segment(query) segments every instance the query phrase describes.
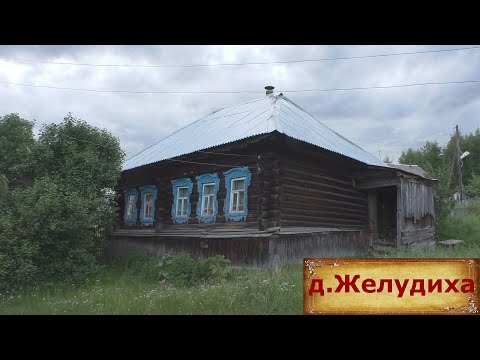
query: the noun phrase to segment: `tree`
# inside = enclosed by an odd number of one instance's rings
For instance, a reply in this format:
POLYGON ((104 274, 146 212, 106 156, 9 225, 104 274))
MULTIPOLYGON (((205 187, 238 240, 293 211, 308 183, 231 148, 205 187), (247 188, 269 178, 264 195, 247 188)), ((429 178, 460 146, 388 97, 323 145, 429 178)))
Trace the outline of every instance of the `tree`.
POLYGON ((423 162, 423 156, 421 150, 413 150, 413 149, 409 147, 407 151, 402 151, 402 153, 399 158, 399 163, 402 164, 415 165, 419 165, 419 163, 423 162))
POLYGON ((477 175, 473 174, 471 179, 468 185, 466 186, 465 187, 465 191, 468 195, 473 197, 480 196, 480 175, 477 175))
POLYGON ((403 164, 418 165, 426 172, 428 176, 439 180, 439 182, 434 195, 435 209, 437 219, 445 217, 449 212, 451 205, 448 199, 451 195, 452 191, 448 183, 449 173, 448 166, 445 165, 444 151, 437 141, 426 141, 425 145, 416 150, 410 148, 399 157, 399 162, 403 164))
POLYGON ((405 152, 404 150, 399 158, 399 163, 403 164, 416 165, 420 166, 430 176, 436 179, 443 168, 442 148, 439 145, 437 141, 427 141, 426 144, 417 150, 412 150, 414 149, 410 148, 405 152))
POLYGON ((13 113, 4 116, 0 118, 0 174, 6 175, 5 176, 10 188, 21 186, 32 180, 32 151, 35 145, 35 139, 33 135, 33 130, 34 122, 28 121, 24 119, 20 118, 18 114, 13 113))
POLYGON ((5 169, 14 169, 9 172, 10 178, 0 176, 0 205, 5 204, 0 211, 0 287, 5 287, 35 279, 39 281, 58 279, 73 281, 82 281, 97 270, 95 251, 103 245, 103 236, 113 223, 117 208, 113 201, 109 201, 104 189, 114 187, 120 174, 124 155, 118 139, 105 130, 94 127, 85 122, 68 114, 62 123, 46 125, 41 129, 38 141, 26 141, 29 123, 17 117, 9 117, 9 126, 13 129, 24 129, 24 146, 3 146, 5 159, 18 153, 20 149, 28 148, 25 158, 15 158, 21 164, 17 166, 7 161, 1 163, 5 169), (19 186, 9 189, 10 179, 19 181, 19 186))
POLYGON ((389 155, 386 155, 383 160, 384 163, 391 164, 393 161, 387 156, 389 155))

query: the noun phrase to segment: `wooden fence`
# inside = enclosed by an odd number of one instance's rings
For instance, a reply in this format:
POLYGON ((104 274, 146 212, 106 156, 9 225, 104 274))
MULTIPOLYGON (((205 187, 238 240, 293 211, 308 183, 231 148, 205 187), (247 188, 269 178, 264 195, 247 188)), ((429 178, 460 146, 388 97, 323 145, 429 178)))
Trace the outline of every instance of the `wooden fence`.
POLYGON ((473 213, 475 209, 479 209, 480 207, 480 199, 469 199, 471 200, 467 200, 456 202, 453 208, 452 207, 451 215, 456 216, 466 216, 473 213))

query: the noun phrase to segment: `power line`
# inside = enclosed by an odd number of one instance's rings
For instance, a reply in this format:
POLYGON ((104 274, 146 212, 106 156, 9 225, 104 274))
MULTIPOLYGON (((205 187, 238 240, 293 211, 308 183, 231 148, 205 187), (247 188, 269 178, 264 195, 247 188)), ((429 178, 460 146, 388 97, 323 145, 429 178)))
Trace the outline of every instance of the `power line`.
POLYGON ((382 86, 361 87, 343 88, 319 89, 290 90, 286 90, 282 92, 311 92, 341 91, 359 90, 380 89, 396 88, 407 87, 434 85, 460 84, 471 83, 479 83, 480 80, 467 80, 463 81, 458 81, 436 82, 415 83, 409 84, 405 84, 382 86))
POLYGON ((257 156, 253 155, 238 154, 230 153, 212 152, 208 151, 204 151, 198 150, 197 152, 209 154, 222 155, 230 156, 245 157, 252 157, 257 158, 257 156))
POLYGON ((0 83, 5 84, 19 86, 31 87, 40 88, 45 88, 61 90, 83 91, 88 92, 111 93, 123 93, 146 94, 225 94, 248 93, 254 93, 265 92, 263 91, 210 91, 204 92, 182 91, 142 91, 120 90, 105 90, 91 89, 77 88, 61 87, 42 85, 25 84, 0 81, 0 83))
MULTIPOLYGON (((252 93, 264 93, 264 91, 253 91, 249 90, 231 91, 144 91, 122 90, 102 90, 94 89, 76 88, 62 87, 16 83, 0 81, 1 84, 39 88, 44 88, 60 90, 65 90, 104 93, 120 93, 143 94, 180 94, 184 95, 197 94, 207 94, 211 95, 216 94, 229 94, 252 93)), ((357 90, 382 89, 408 87, 434 85, 460 84, 473 83, 479 83, 480 80, 466 80, 462 81, 432 82, 404 84, 381 86, 360 87, 342 88, 318 89, 285 90, 280 91, 283 93, 314 92, 346 91, 357 90)))
MULTIPOLYGON (((172 161, 195 164, 206 165, 231 168, 233 166, 239 166, 246 167, 259 170, 257 169, 261 166, 257 164, 257 167, 238 165, 229 165, 209 163, 190 161, 175 159, 165 159, 161 161, 172 161)), ((88 143, 102 147, 109 148, 111 147, 105 145, 74 137, 64 134, 59 134, 59 135, 75 140, 88 143)), ((223 155, 253 157, 257 158, 257 156, 252 155, 232 154, 212 152, 202 151, 198 151, 196 152, 205 153, 223 155)))
MULTIPOLYGON (((59 134, 56 135, 59 135, 61 137, 65 137, 78 141, 92 144, 98 146, 103 147, 109 149, 111 149, 111 147, 106 145, 101 144, 94 142, 83 139, 81 139, 64 134, 57 133, 59 134)), ((48 124, 44 124, 42 125, 46 125, 48 124)))
POLYGON ((230 165, 220 164, 208 163, 200 162, 190 161, 175 159, 164 159, 160 161, 173 161, 187 163, 195 164, 206 165, 215 166, 232 168, 233 167, 245 167, 254 169, 258 169, 257 167, 238 165, 230 165))
POLYGON ((146 65, 124 64, 105 64, 85 63, 63 62, 58 62, 39 60, 5 57, 0 57, 0 59, 4 59, 10 61, 28 62, 61 65, 88 66, 93 67, 125 67, 148 68, 183 68, 206 67, 231 66, 263 65, 278 64, 306 63, 313 62, 343 60, 350 60, 371 58, 397 56, 419 54, 433 53, 450 52, 454 51, 480 49, 480 46, 471 46, 473 47, 454 48, 434 50, 415 51, 407 52, 380 54, 358 56, 342 57, 322 58, 291 60, 281 61, 259 62, 227 63, 205 64, 192 64, 178 65, 168 64, 146 65))
POLYGON ((64 134, 58 134, 61 136, 65 137, 82 142, 89 143, 98 146, 103 147, 109 149, 111 149, 111 147, 105 145, 90 141, 82 139, 80 139, 64 134))

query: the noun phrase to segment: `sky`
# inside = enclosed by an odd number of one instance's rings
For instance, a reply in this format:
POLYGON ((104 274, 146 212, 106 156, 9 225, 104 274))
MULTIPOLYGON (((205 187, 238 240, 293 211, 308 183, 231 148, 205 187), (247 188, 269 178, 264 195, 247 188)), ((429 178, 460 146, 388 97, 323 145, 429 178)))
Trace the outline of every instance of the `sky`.
POLYGON ((43 124, 60 123, 69 112, 95 126, 107 129, 118 138, 128 158, 186 125, 218 109, 250 101, 265 96, 264 86, 275 85, 275 93, 282 93, 320 121, 380 159, 389 156, 395 163, 403 150, 421 147, 427 141, 435 140, 444 146, 458 124, 462 133, 469 133, 480 127, 480 83, 448 84, 375 89, 331 91, 340 88, 377 87, 424 83, 480 80, 480 48, 441 52, 437 50, 467 48, 476 45, 394 45, 337 45, 319 46, 288 45, 283 46, 239 45, 124 45, 120 46, 88 45, 63 46, 57 45, 0 45, 0 116, 15 112, 27 120, 35 120, 36 135, 43 124), (192 65, 242 64, 247 63, 269 63, 219 66, 180 66, 192 65), (382 55, 426 51, 434 52, 386 56, 382 55), (54 89, 48 87, 95 90, 89 91, 54 89), (120 90, 145 93, 111 92, 120 90), (195 92, 195 94, 179 94, 174 92, 195 92), (330 91, 296 91, 312 89, 330 91), (222 92, 216 95, 204 92, 222 92), (315 61, 298 60, 332 59, 315 61), (11 83, 36 86, 20 86, 11 83))

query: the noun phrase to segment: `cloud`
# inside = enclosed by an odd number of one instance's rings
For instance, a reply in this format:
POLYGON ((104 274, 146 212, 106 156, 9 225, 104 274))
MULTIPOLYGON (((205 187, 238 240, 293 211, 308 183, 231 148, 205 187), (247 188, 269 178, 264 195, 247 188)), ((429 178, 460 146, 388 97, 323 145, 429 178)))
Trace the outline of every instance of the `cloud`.
POLYGON ((0 80, 6 82, 102 90, 158 91, 258 91, 258 93, 218 94, 149 94, 101 93, 26 87, 0 84, 0 115, 15 112, 28 119, 37 119, 37 130, 43 123, 60 122, 68 112, 96 126, 108 129, 119 138, 127 156, 131 156, 175 131, 215 110, 264 96, 264 86, 272 85, 322 122, 376 156, 396 158, 409 147, 417 148, 429 140, 437 140, 442 144, 448 140, 454 126, 458 124, 463 132, 471 132, 480 125, 477 115, 480 109, 480 84, 439 85, 385 89, 320 92, 288 92, 288 90, 346 88, 429 82, 455 81, 480 79, 480 50, 476 50, 302 63, 212 67, 154 68, 76 66, 5 60, 1 57, 28 59, 47 61, 101 64, 173 65, 260 62, 323 58, 360 56, 457 47, 448 45, 438 46, 243 46, 162 45, 158 46, 76 46, 0 46, 0 80))

